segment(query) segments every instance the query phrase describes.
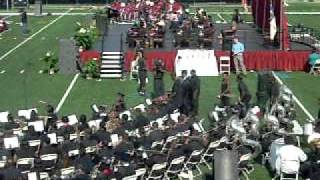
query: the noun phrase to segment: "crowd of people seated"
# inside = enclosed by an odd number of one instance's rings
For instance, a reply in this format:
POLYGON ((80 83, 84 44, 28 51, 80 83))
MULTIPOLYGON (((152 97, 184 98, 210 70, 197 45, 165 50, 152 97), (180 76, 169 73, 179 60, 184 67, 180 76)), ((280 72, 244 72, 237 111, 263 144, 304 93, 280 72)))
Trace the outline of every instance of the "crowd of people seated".
MULTIPOLYGON (((223 78, 221 93, 219 96, 222 105, 216 107, 214 111, 208 115, 215 121, 214 127, 217 129, 208 137, 216 137, 218 139, 224 136, 231 140, 234 147, 227 147, 230 149, 238 149, 239 155, 246 155, 249 161, 245 161, 239 164, 241 172, 247 177, 253 167, 250 161, 255 160, 262 159, 262 164, 266 166, 274 174, 274 179, 286 177, 302 177, 305 179, 317 180, 319 178, 320 168, 319 158, 313 158, 318 155, 320 139, 319 130, 319 119, 312 124, 307 123, 304 128, 298 122, 294 103, 292 99, 292 94, 290 90, 283 86, 279 87, 270 74, 270 83, 275 84, 268 87, 269 82, 265 82, 264 93, 268 96, 266 101, 268 105, 264 108, 256 106, 252 107, 249 99, 246 103, 240 99, 240 103, 235 105, 230 104, 230 98, 231 94, 230 87, 230 80, 226 74, 223 78), (303 139, 308 139, 307 145, 302 146, 303 139), (241 150, 236 145, 240 144, 241 150), (237 144, 235 140, 241 142, 237 144)), ((244 85, 238 84, 239 88, 244 85)))
POLYGON ((4 31, 8 30, 8 26, 5 20, 1 17, 0 18, 0 33, 4 32, 4 31))
MULTIPOLYGON (((141 104, 134 108, 126 109, 125 94, 119 93, 115 104, 111 107, 92 105, 93 114, 89 119, 86 115, 74 116, 76 115, 58 117, 51 105, 47 105, 47 112, 46 116, 40 116, 35 109, 29 110, 27 114, 20 115, 16 118, 11 114, 1 115, 1 123, 4 128, 1 140, 1 166, 0 173, 1 179, 32 179, 32 174, 40 179, 46 177, 53 179, 121 179, 136 174, 136 170, 144 171, 146 177, 155 175, 151 171, 156 164, 167 163, 166 169, 173 160, 183 157, 183 162, 191 161, 189 158, 195 150, 205 151, 209 142, 194 117, 185 115, 173 110, 172 100, 166 95, 154 99, 148 106, 141 104), (11 144, 17 139, 17 144, 11 144), (12 143, 7 142, 11 138, 12 143)), ((168 176, 175 176, 176 174, 167 175, 168 176)))
POLYGON ((7 112, 0 113, 0 122, 3 129, 1 135, 0 168, 0 179, 37 179, 48 177, 52 179, 124 179, 131 176, 140 177, 147 179, 153 177, 181 177, 191 178, 196 176, 188 170, 197 170, 201 176, 200 163, 211 168, 215 150, 232 150, 238 153, 238 168, 241 174, 246 177, 255 169, 251 161, 261 158, 263 164, 268 163, 275 176, 300 176, 314 180, 319 177, 320 167, 318 155, 320 151, 320 122, 316 123, 314 128, 304 131, 297 120, 296 111, 291 92, 288 88, 277 85, 271 74, 267 74, 270 79, 266 78, 265 88, 268 99, 266 108, 255 107, 251 102, 251 93, 246 85, 244 76, 237 78, 238 87, 240 94, 239 101, 235 104, 229 103, 232 96, 230 88, 231 83, 226 73, 223 78, 220 95, 221 105, 216 106, 209 115, 212 125, 211 129, 205 131, 195 115, 184 106, 185 102, 182 86, 176 83, 187 81, 188 77, 178 78, 174 84, 172 92, 151 100, 132 108, 127 108, 124 94, 118 92, 118 97, 113 106, 92 105, 92 115, 89 119, 86 115, 77 116, 73 115, 58 117, 53 106, 47 104, 47 114, 40 116, 36 109, 24 110, 18 113, 17 118, 7 112), (312 146, 311 151, 307 153, 302 149, 300 140, 303 135, 308 135, 308 143, 312 146))
POLYGON ((115 2, 111 4, 111 8, 120 12, 120 20, 124 20, 131 21, 139 20, 142 16, 145 18, 149 18, 153 20, 156 19, 163 14, 178 13, 182 11, 182 4, 173 0, 166 1, 156 0, 133 0, 126 3, 124 3, 119 1, 115 1, 115 2))
POLYGON ((187 12, 189 11, 185 11, 181 14, 178 14, 177 17, 173 18, 171 21, 171 25, 170 27, 173 32, 175 35, 175 46, 179 48, 180 47, 190 47, 192 46, 201 48, 206 47, 211 47, 213 42, 215 30, 212 17, 206 13, 203 9, 198 8, 194 16, 192 16, 187 12))
POLYGON ((155 48, 163 46, 164 37, 166 29, 167 19, 173 14, 177 14, 178 12, 182 12, 182 5, 179 3, 172 1, 173 2, 157 1, 132 1, 127 4, 118 2, 115 2, 110 6, 114 9, 118 10, 120 13, 119 21, 130 21, 135 23, 128 31, 127 36, 127 40, 129 47, 136 47, 155 48))

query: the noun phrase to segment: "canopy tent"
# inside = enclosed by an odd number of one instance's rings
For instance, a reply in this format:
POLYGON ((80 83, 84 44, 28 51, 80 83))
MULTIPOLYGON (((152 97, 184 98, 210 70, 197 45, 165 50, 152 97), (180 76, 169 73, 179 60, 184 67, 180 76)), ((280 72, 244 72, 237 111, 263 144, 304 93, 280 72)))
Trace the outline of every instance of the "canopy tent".
POLYGON ((273 11, 276 21, 276 22, 278 37, 277 39, 280 45, 280 49, 283 50, 288 50, 290 46, 289 42, 288 25, 288 18, 286 13, 285 12, 284 0, 252 0, 252 5, 251 3, 252 10, 252 14, 254 21, 258 28, 259 28, 264 32, 270 32, 270 15, 272 11, 273 11))

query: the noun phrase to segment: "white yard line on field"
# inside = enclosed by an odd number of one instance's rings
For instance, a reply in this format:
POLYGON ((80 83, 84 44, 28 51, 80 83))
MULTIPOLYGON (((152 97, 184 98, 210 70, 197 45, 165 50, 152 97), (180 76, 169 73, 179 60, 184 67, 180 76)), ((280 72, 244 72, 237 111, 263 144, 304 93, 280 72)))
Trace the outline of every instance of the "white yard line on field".
POLYGON ((71 11, 73 9, 70 9, 64 13, 46 25, 26 39, 10 50, 0 57, 0 61, 1 61, 17 49, 29 41, 34 37, 46 29, 59 20, 71 11))
POLYGON ((58 112, 60 110, 64 103, 66 99, 70 93, 78 78, 80 74, 81 73, 77 73, 74 77, 72 81, 70 83, 66 91, 58 104, 55 110, 55 112, 58 112))
MULTIPOLYGON (((298 98, 294 95, 292 90, 291 90, 293 98, 293 99, 298 105, 307 116, 313 123, 315 120, 315 119, 311 114, 305 107, 298 98)), ((272 72, 277 81, 282 85, 285 85, 281 79, 273 72, 272 72)))
POLYGON ((221 22, 226 22, 226 20, 222 17, 220 13, 217 14, 217 16, 223 21, 221 22))

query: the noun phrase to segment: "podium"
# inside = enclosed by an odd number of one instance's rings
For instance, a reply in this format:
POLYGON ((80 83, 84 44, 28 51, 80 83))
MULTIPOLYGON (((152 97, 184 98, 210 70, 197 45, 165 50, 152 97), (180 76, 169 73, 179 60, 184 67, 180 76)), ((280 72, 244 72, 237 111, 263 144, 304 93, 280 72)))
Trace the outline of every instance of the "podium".
POLYGON ((42 1, 40 0, 36 0, 34 6, 35 6, 34 11, 34 15, 37 16, 41 16, 42 14, 42 1))

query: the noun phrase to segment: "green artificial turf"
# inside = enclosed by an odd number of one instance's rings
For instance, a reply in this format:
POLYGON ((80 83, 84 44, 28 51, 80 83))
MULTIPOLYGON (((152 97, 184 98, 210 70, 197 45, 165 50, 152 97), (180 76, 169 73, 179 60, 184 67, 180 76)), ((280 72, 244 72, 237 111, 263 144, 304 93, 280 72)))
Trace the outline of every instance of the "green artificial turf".
POLYGON ((29 107, 33 107, 39 105, 39 100, 47 101, 56 105, 66 90, 68 85, 72 78, 70 75, 60 75, 50 76, 46 74, 38 74, 39 70, 43 69, 44 65, 40 60, 49 50, 53 52, 58 56, 59 43, 59 39, 64 38, 70 39, 73 35, 76 27, 77 20, 81 22, 86 20, 86 18, 82 16, 65 16, 48 28, 23 45, 0 62, 0 69, 6 71, 5 73, 0 75, 1 89, 0 97, 1 101, 0 106, 0 110, 9 110, 14 113, 18 109, 29 107), (25 71, 23 74, 20 74, 21 69, 25 71))
MULTIPOLYGON (((46 74, 39 74, 38 71, 42 69, 43 65, 39 59, 44 56, 47 51, 51 49, 57 56, 59 49, 59 39, 64 38, 69 38, 73 36, 77 21, 84 22, 88 21, 87 16, 65 16, 47 29, 37 35, 0 62, 0 71, 5 69, 6 73, 0 75, 0 111, 10 110, 14 115, 18 109, 38 107, 42 113, 45 106, 38 101, 46 101, 56 106, 65 92, 69 84, 73 78, 73 75, 56 75, 50 76, 46 74), (22 74, 18 73, 22 70, 26 71, 22 74)), ((144 99, 136 94, 137 82, 128 80, 123 82, 113 79, 109 79, 100 81, 92 80, 87 80, 80 77, 71 91, 60 111, 58 115, 66 115, 74 113, 79 114, 84 113, 90 115, 90 105, 94 103, 112 105, 115 101, 115 94, 120 91, 126 94, 127 107, 131 107, 144 101, 144 99)), ((299 72, 285 73, 278 73, 280 78, 292 89, 294 93, 311 113, 315 117, 319 106, 315 98, 320 96, 319 92, 320 86, 320 78, 312 76, 303 72, 299 72)), ((219 103, 216 97, 219 92, 221 77, 201 77, 200 116, 200 118, 207 118, 208 112, 212 110, 215 103, 219 103)), ((12 24, 11 31, 2 34, 0 41, 0 57, 25 39, 21 34, 20 26, 12 24)), ((30 17, 30 24, 31 34, 40 29, 58 16, 47 17, 30 17)), ((307 24, 316 28, 320 28, 315 20, 314 16, 302 15, 289 15, 289 20, 292 25, 301 20, 306 26, 307 24)), ((255 171, 251 174, 250 178, 254 180, 267 180, 271 179, 269 174, 263 166, 255 163, 255 171)), ((255 101, 256 77, 256 73, 250 73, 245 80, 249 86, 250 90, 254 97, 253 102, 255 101)), ((235 95, 232 101, 236 102, 237 92, 234 74, 232 77, 232 91, 235 95)), ((307 116, 298 107, 298 120, 303 123, 307 116)), ((172 83, 170 76, 166 74, 166 89, 170 90, 172 83)), ((149 75, 148 92, 152 92, 152 76, 149 75)), ((19 22, 19 17, 15 16, 8 19, 10 21, 19 22)), ((204 123, 205 128, 209 128, 210 123, 207 119, 204 123)), ((223 11, 232 11, 234 7, 223 8, 223 11)), ((212 172, 207 169, 203 168, 205 175, 212 172)), ((71 12, 91 12, 84 10, 75 10, 71 12)), ((229 15, 222 15, 226 20, 232 17, 229 15)), ((64 12, 66 9, 61 10, 51 9, 56 12, 59 11, 64 12)), ((213 19, 218 20, 216 14, 213 19)), ((245 16, 246 19, 250 20, 250 17, 245 16)))
POLYGON ((319 1, 318 3, 312 3, 303 2, 299 3, 289 3, 289 6, 287 8, 288 11, 293 12, 319 12, 320 10, 320 5, 319 1))
POLYGON ((57 17, 53 16, 47 16, 41 17, 29 16, 29 22, 28 26, 30 31, 30 35, 23 35, 20 23, 20 17, 18 16, 12 16, 7 19, 8 22, 9 20, 9 31, 4 32, 0 37, 1 37, 0 42, 0 56, 1 56, 9 50, 16 46, 26 38, 27 38, 31 35, 39 30, 51 21, 57 17))

